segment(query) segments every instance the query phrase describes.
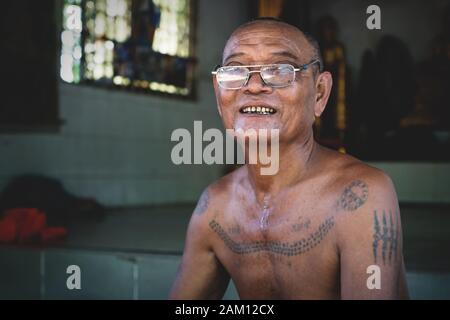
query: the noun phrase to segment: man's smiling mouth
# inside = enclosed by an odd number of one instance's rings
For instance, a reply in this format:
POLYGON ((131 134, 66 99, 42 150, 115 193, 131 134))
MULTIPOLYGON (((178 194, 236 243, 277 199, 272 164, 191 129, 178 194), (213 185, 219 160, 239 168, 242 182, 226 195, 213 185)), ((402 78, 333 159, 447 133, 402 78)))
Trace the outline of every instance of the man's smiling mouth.
POLYGON ((276 109, 266 106, 245 106, 247 107, 243 107, 238 111, 242 114, 247 114, 266 115, 271 115, 276 113, 276 109))

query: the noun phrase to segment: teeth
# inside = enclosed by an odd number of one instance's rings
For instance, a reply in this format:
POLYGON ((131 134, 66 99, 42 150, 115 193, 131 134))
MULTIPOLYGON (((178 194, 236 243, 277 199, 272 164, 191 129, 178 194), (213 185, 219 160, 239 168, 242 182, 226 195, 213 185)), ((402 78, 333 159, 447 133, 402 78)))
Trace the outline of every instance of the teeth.
POLYGON ((246 106, 243 110, 242 108, 242 112, 247 113, 252 113, 267 114, 271 114, 275 113, 275 111, 274 109, 270 107, 253 106, 249 107, 251 106, 247 107, 246 106))

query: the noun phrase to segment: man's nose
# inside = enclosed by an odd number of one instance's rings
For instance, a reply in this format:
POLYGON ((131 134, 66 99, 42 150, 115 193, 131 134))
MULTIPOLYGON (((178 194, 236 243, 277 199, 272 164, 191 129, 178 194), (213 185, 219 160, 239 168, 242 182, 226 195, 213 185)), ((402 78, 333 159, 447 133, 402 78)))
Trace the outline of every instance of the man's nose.
POLYGON ((268 93, 272 91, 272 87, 271 87, 264 83, 264 82, 261 76, 260 72, 251 72, 249 75, 249 79, 245 87, 244 88, 244 92, 253 94, 262 93, 268 93))

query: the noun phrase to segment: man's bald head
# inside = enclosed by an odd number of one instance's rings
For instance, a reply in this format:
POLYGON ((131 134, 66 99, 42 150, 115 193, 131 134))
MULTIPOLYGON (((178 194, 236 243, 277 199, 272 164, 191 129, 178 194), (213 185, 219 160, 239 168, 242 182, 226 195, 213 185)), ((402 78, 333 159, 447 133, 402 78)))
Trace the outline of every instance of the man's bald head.
POLYGON ((268 28, 268 30, 278 30, 287 38, 295 42, 298 46, 303 48, 307 52, 309 51, 312 58, 319 60, 319 71, 322 71, 323 65, 323 60, 321 54, 319 45, 316 39, 312 36, 302 31, 298 28, 277 18, 269 17, 260 17, 240 25, 237 29, 235 29, 228 39, 223 52, 223 63, 226 57, 228 46, 238 38, 250 33, 255 29, 268 28))

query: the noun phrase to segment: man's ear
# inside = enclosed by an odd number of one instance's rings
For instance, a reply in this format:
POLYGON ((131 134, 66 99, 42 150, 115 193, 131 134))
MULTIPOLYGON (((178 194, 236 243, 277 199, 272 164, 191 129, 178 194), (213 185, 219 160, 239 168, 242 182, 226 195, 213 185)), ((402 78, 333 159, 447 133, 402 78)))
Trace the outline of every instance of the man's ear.
POLYGON ((216 98, 216 103, 219 114, 222 118, 222 113, 221 108, 219 104, 220 87, 219 89, 218 84, 215 76, 213 74, 212 79, 213 85, 216 98))
POLYGON ((331 72, 325 71, 319 75, 316 84, 316 95, 315 100, 314 113, 316 117, 320 117, 325 108, 330 95, 333 82, 331 72))

